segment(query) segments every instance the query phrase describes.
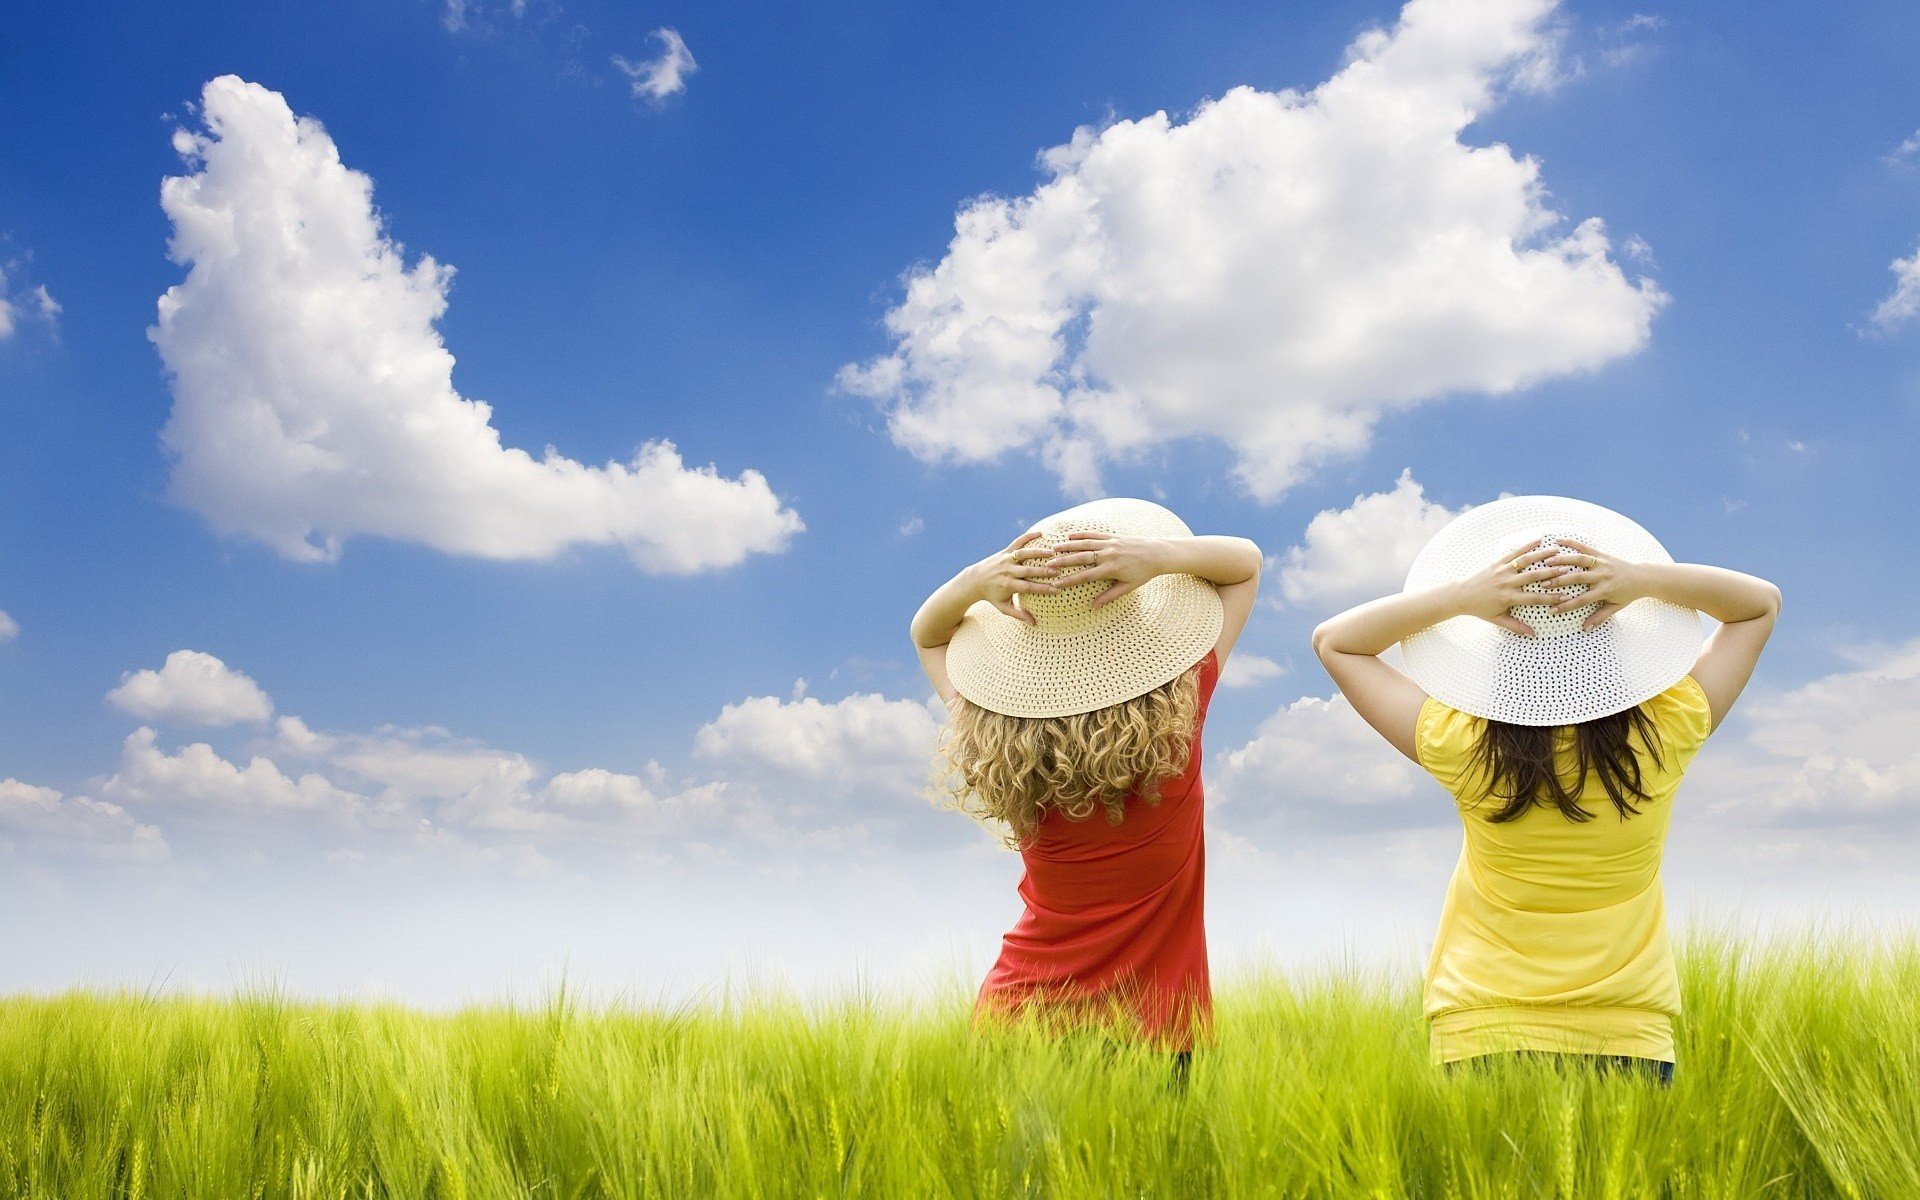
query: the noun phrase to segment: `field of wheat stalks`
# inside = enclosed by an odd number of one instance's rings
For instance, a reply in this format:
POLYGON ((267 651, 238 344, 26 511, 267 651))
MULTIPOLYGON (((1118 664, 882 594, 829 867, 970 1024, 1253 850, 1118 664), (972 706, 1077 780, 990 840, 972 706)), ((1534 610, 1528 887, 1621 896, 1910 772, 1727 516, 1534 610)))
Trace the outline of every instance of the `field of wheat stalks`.
POLYGON ((750 998, 652 1010, 577 1004, 561 994, 541 1005, 429 1014, 387 1004, 315 1004, 264 993, 212 999, 94 991, 0 999, 0 1195, 78 1200, 88 1197, 1139 1197, 1280 1196, 1461 1197, 1836 1196, 1896 1200, 1920 1192, 1920 942, 1857 937, 1778 940, 1696 937, 1681 956, 1687 1008, 1674 1087, 1531 1064, 1461 1077, 1428 1066, 1414 983, 1358 973, 1238 979, 1220 988, 1217 1045, 1199 1056, 1186 1089, 1173 1088, 1165 1058, 1088 1039, 1063 1044, 1033 1035, 970 1032, 962 1002, 750 998))

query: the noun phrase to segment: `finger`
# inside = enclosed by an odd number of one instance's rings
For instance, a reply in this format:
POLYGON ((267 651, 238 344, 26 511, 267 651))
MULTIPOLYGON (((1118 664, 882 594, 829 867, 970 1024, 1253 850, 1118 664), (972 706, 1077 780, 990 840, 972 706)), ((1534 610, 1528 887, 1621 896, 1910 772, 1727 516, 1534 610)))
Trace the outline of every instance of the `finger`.
POLYGON ((1061 553, 1051 559, 1049 565, 1063 570, 1068 568, 1096 563, 1098 559, 1096 552, 1083 552, 1061 553))
POLYGON ((1049 595, 1058 593, 1059 588, 1050 582, 1042 582, 1023 580, 1015 580, 1010 586, 1011 591, 1028 594, 1049 595))
POLYGON ((1536 635, 1531 625, 1510 613, 1504 613, 1486 619, 1493 623, 1521 636, 1531 638, 1536 635))
POLYGON ((1008 550, 1013 550, 1024 546, 1042 536, 1043 531, 1035 529, 1026 532, 1009 544, 1008 550))
POLYGON ((1106 604, 1122 597, 1136 588, 1137 584, 1121 581, 1117 581, 1098 594, 1091 603, 1090 607, 1096 609, 1106 604))
POLYGON ((1582 628, 1588 630, 1595 629, 1606 623, 1623 606, 1610 601, 1601 603, 1599 607, 1583 621, 1582 628))
POLYGON ((1096 531, 1073 531, 1066 534, 1067 540, 1098 540, 1102 541, 1111 540, 1113 535, 1109 533, 1096 531))
POLYGON ((1556 616, 1602 601, 1595 595, 1592 589, 1578 595, 1568 597, 1552 605, 1549 611, 1556 616))
POLYGON ((1044 545, 1030 545, 1013 550, 1010 556, 1015 562, 1022 562, 1033 559, 1050 557, 1054 552, 1051 547, 1044 545))
POLYGON ((1055 577, 1056 573, 1051 565, 1025 563, 1012 565, 1007 568, 1008 573, 1015 578, 1048 580, 1055 577))
POLYGON ((1589 555, 1598 555, 1597 551, 1592 547, 1575 539, 1567 537, 1561 537, 1557 539, 1560 545, 1577 552, 1589 555))
POLYGON ((1515 580, 1523 584, 1527 583, 1556 581, 1562 578, 1563 573, 1560 569, 1546 566, 1534 566, 1523 571, 1514 576, 1515 580))
POLYGON ((1524 571, 1559 552, 1555 547, 1538 547, 1533 549, 1511 554, 1499 564, 1515 572, 1524 571))
POLYGON ((1053 582, 1060 587, 1067 587, 1095 580, 1112 577, 1115 569, 1112 564, 1100 564, 1096 563, 1085 568, 1065 573, 1054 578, 1053 582))
POLYGON ((1602 577, 1595 571, 1576 568, 1559 569, 1553 578, 1553 587, 1573 586, 1593 586, 1603 582, 1602 577))
POLYGON ((1033 618, 1031 614, 1013 604, 1010 599, 992 601, 995 608, 1008 616, 1027 624, 1033 624, 1033 618))

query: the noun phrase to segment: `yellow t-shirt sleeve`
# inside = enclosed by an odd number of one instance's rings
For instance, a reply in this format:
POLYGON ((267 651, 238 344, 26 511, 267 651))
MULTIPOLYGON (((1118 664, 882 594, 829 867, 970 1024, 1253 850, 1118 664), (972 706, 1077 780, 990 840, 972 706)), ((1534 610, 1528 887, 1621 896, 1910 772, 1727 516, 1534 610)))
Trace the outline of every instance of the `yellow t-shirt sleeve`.
POLYGON ((1420 765, 1449 791, 1457 794, 1460 783, 1471 767, 1475 744, 1475 727, 1478 719, 1429 696, 1423 702, 1417 718, 1415 749, 1420 765))
POLYGON ((1683 770, 1710 735, 1712 720, 1710 703, 1699 683, 1689 674, 1667 690, 1645 702, 1643 707, 1658 729, 1661 739, 1661 754, 1666 770, 1683 770))

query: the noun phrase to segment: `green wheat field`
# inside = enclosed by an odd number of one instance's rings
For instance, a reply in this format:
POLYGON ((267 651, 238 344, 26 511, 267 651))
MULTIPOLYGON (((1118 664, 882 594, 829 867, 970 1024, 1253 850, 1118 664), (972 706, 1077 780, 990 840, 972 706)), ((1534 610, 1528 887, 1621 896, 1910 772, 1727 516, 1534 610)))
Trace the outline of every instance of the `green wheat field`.
POLYGON ((1652 1197, 1920 1197, 1920 941, 1802 935, 1791 941, 1695 936, 1681 956, 1688 1009, 1674 1088, 1526 1063, 1481 1075, 1448 1076, 1427 1064, 1415 982, 1356 972, 1238 979, 1220 990, 1217 1046, 1199 1056, 1185 1092, 1173 1087, 1163 1058, 1090 1039, 1059 1044, 1029 1033, 970 1032, 961 994, 934 1001, 747 999, 652 1010, 580 1005, 561 995, 536 1007, 482 1007, 439 1016, 384 1004, 316 1004, 265 994, 215 999, 94 991, 0 999, 0 1193, 42 1198, 485 1197, 1652 1197))

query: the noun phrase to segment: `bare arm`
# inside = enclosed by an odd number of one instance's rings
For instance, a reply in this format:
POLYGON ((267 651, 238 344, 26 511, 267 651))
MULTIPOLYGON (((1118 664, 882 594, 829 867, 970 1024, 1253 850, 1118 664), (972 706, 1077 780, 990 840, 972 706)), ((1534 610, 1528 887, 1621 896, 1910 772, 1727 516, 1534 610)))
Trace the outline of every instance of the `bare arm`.
POLYGON ((1780 589, 1766 580, 1724 568, 1695 564, 1642 564, 1623 562, 1567 539, 1561 539, 1569 549, 1547 562, 1569 568, 1554 581, 1555 586, 1585 584, 1590 591, 1555 605, 1556 612, 1600 599, 1604 610, 1593 615, 1603 622, 1614 609, 1641 598, 1654 598, 1701 611, 1721 623, 1708 640, 1691 673, 1709 700, 1713 727, 1717 729, 1746 686, 1776 622, 1781 605, 1780 589))
POLYGON ((1523 603, 1539 603, 1540 595, 1523 590, 1528 583, 1553 581, 1565 569, 1542 566, 1541 561, 1556 553, 1558 548, 1539 548, 1502 559, 1474 576, 1416 592, 1388 596, 1354 607, 1320 624, 1313 633, 1312 648, 1351 705, 1378 732, 1405 756, 1418 762, 1416 743, 1418 714, 1427 695, 1409 677, 1377 656, 1419 630, 1461 615, 1475 615, 1528 637, 1532 627, 1510 614, 1510 608, 1523 603))
POLYGON ((951 702, 954 693, 946 669, 946 648, 969 607, 984 599, 1012 618, 1032 623, 1032 616, 1012 603, 1014 594, 1052 593, 1059 590, 1049 579, 1055 572, 1041 561, 1053 554, 1048 547, 1032 545, 1040 534, 1036 531, 1021 536, 1003 550, 964 568, 930 595, 912 619, 910 632, 923 668, 942 700, 951 702))

